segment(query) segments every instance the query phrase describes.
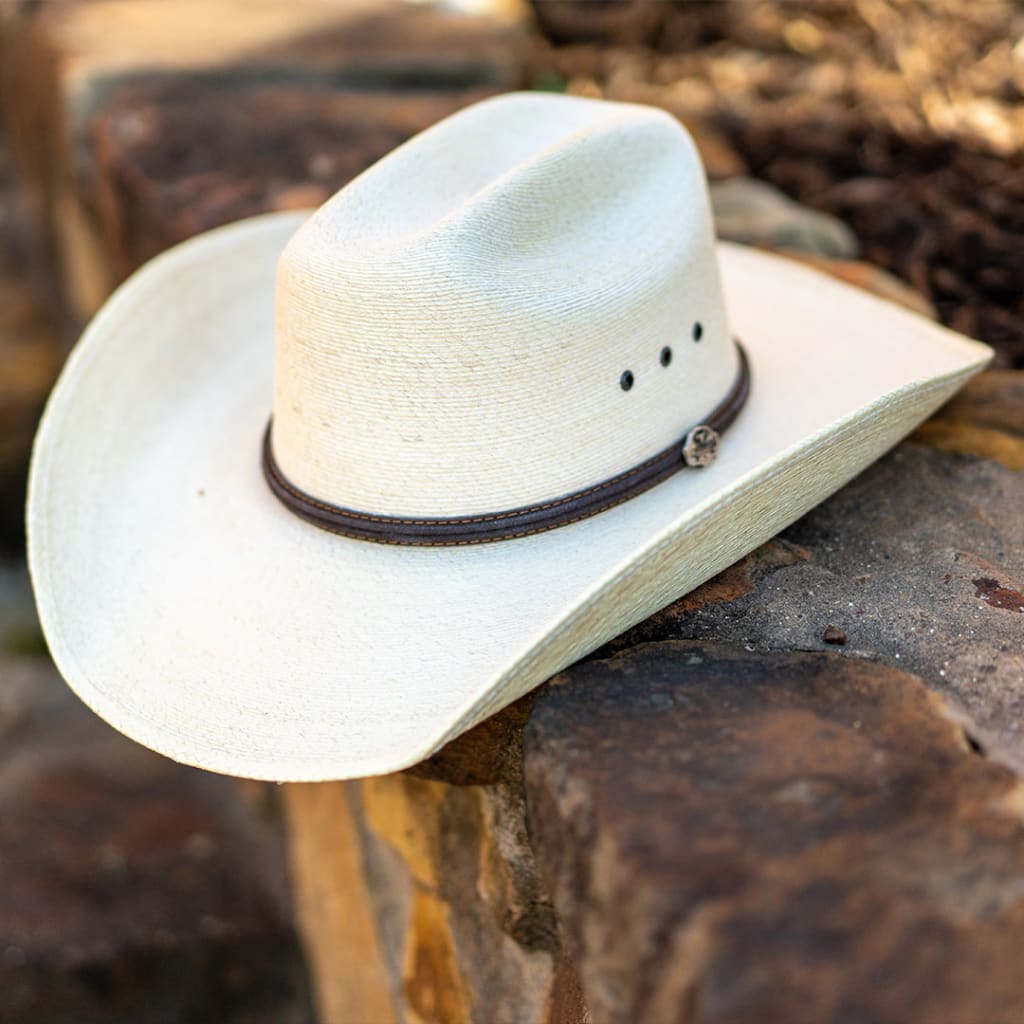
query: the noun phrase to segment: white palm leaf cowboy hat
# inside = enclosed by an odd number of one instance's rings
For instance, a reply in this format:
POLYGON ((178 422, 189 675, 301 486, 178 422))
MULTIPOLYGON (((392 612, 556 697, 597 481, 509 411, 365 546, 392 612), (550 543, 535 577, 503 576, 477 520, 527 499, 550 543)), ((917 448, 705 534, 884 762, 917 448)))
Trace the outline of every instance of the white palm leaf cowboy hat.
POLYGON ((267 214, 210 232, 161 255, 118 289, 84 334, 52 395, 36 441, 28 511, 30 565, 43 627, 58 668, 85 702, 123 733, 177 760, 220 772, 277 780, 327 780, 386 772, 409 766, 616 634, 704 581, 806 512, 893 445, 989 360, 988 348, 784 258, 714 242, 703 170, 689 136, 669 114, 639 106, 537 94, 511 94, 463 110, 401 146, 311 214, 267 214))

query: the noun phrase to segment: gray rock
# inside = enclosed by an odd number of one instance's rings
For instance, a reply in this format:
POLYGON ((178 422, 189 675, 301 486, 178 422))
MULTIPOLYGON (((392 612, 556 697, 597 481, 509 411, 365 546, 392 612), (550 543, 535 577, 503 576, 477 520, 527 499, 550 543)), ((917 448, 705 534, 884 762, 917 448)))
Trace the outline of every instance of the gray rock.
POLYGON ((1024 938, 1024 831, 1020 818, 1022 783, 1010 770, 977 756, 938 698, 905 671, 822 652, 767 653, 714 643, 664 642, 639 645, 613 658, 574 666, 539 693, 523 741, 531 841, 595 1024, 840 1024, 1016 1022, 1024 1002, 1019 950, 1024 938))
POLYGON ((741 243, 781 249, 793 249, 829 258, 849 259, 858 256, 859 244, 851 229, 835 217, 815 211, 794 201, 772 185, 762 181, 745 177, 735 177, 711 185, 710 190, 715 223, 720 238, 741 243))
POLYGON ((1024 772, 1024 475, 992 462, 904 444, 751 557, 614 641, 605 650, 623 648, 645 639, 690 638, 729 640, 760 650, 829 649, 847 656, 877 660, 912 672, 951 701, 964 716, 974 737, 993 756, 1024 772), (829 628, 846 634, 846 644, 835 647, 825 636, 829 628))

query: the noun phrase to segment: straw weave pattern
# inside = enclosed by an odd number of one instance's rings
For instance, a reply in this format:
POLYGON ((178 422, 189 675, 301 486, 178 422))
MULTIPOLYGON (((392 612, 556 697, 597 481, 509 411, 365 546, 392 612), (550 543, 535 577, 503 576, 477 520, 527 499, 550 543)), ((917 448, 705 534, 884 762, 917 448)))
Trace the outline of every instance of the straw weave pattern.
POLYGON ((666 446, 717 403, 737 369, 716 268, 705 180, 693 144, 677 120, 647 107, 515 93, 476 105, 442 122, 385 158, 320 209, 294 237, 280 260, 277 277, 274 445, 279 466, 296 486, 324 501, 378 515, 443 516, 476 515, 551 500, 621 472, 666 446), (629 392, 618 383, 625 369, 635 377, 629 392), (674 354, 667 368, 658 359, 666 344, 674 354))

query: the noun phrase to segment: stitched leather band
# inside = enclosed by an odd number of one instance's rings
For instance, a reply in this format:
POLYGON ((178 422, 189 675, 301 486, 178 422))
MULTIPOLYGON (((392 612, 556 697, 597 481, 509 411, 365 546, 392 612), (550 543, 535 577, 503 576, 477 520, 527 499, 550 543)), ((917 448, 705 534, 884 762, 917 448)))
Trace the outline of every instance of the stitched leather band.
POLYGON ((272 423, 268 423, 263 440, 263 472, 271 490, 290 511, 322 529, 345 536, 387 544, 427 546, 455 546, 476 544, 527 536, 584 519, 631 499, 685 468, 708 465, 714 458, 719 437, 731 426, 744 405, 750 391, 750 372, 746 354, 738 340, 739 370, 730 391, 708 416, 684 435, 682 439, 634 467, 600 483, 550 501, 494 513, 447 518, 411 518, 371 514, 329 504, 304 493, 289 482, 276 463, 272 449, 272 423))

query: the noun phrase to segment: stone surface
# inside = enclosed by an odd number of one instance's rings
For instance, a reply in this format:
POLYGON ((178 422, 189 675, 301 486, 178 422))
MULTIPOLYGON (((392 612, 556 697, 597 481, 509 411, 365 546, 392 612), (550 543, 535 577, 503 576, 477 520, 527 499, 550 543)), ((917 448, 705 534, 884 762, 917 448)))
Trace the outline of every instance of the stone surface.
POLYGON ((45 4, 18 3, 5 8, 0 21, 0 67, 7 124, 19 162, 47 216, 51 246, 61 266, 65 315, 79 329, 132 264, 176 240, 228 217, 321 201, 325 183, 335 187, 403 138, 465 102, 470 94, 517 87, 522 77, 523 6, 513 0, 474 5, 478 13, 449 4, 375 0, 338 4, 307 0, 278 4, 230 0, 56 0, 45 4), (116 93, 122 106, 107 107, 116 93), (332 104, 333 93, 349 97, 332 104))
POLYGON ((0 580, 0 1022, 32 1024, 312 1024, 305 969, 292 926, 279 838, 253 805, 240 801, 232 781, 181 767, 125 740, 88 711, 67 689, 47 659, 22 576, 4 568, 0 580))
POLYGON ((408 769, 411 774, 427 779, 458 785, 485 785, 504 783, 515 786, 521 782, 522 765, 521 756, 522 733, 528 719, 536 694, 531 692, 493 716, 452 740, 430 758, 408 769))
POLYGON ((554 680, 539 696, 526 731, 525 756, 530 835, 596 1024, 728 1024, 941 1021, 945 1024, 1014 1023, 1024 1005, 1024 979, 1017 960, 1024 933, 1024 789, 1015 774, 980 757, 936 696, 910 675, 888 667, 822 653, 761 653, 713 643, 666 642, 640 645, 611 659, 579 665, 554 680))
POLYGON ((1024 371, 1002 370, 988 370, 973 378, 939 413, 942 418, 998 430, 1024 439, 1024 371))
POLYGON ((1024 770, 1024 616, 985 597, 991 579, 1005 592, 1024 593, 1024 476, 992 462, 904 444, 774 540, 723 574, 610 643, 605 651, 624 649, 642 640, 683 638, 729 640, 759 651, 824 649, 823 631, 830 625, 848 634, 842 653, 911 670, 970 717, 972 731, 990 755, 1024 770))
MULTIPOLYGON (((188 78, 307 81, 329 87, 399 88, 424 86, 513 88, 520 83, 523 12, 514 1, 476 5, 478 13, 439 3, 408 3, 401 0, 351 0, 341 5, 317 0, 292 0, 288 4, 254 3, 249 0, 148 0, 141 5, 131 0, 48 0, 46 4, 18 3, 5 7, 0 23, 5 69, 5 90, 12 100, 10 115, 28 164, 46 175, 50 156, 42 147, 53 141, 78 149, 86 144, 89 119, 102 106, 111 83, 158 76, 188 78), (52 138, 32 138, 19 130, 26 116, 42 117, 52 138), (33 109, 16 111, 13 103, 33 109)), ((72 158, 88 162, 88 152, 79 152, 72 158)))
POLYGON ((948 404, 916 431, 914 439, 926 444, 956 453, 992 459, 1014 470, 1024 470, 1024 370, 989 370, 977 376, 948 404))
POLYGON ((526 833, 522 783, 453 785, 401 773, 351 784, 335 783, 285 787, 300 918, 316 969, 320 1016, 323 1024, 347 1024, 364 1019, 380 1024, 589 1024, 574 968, 562 955, 552 908, 538 876, 526 833))
POLYGON ((532 0, 539 26, 548 37, 557 43, 576 42, 597 42, 623 45, 652 43, 657 40, 666 20, 671 4, 664 2, 652 3, 647 0, 606 0, 600 3, 580 3, 573 0, 532 0))
POLYGON ((1024 439, 999 430, 940 417, 926 422, 919 427, 913 436, 914 441, 954 453, 993 460, 1013 470, 1024 470, 1024 439))
POLYGON ((351 811, 348 787, 341 785, 315 785, 292 784, 282 788, 290 829, 290 848, 299 917, 303 924, 317 992, 319 1024, 336 1024, 363 1019, 379 1024, 394 1024, 399 1018, 389 973, 383 957, 368 880, 364 873, 357 828, 351 811))
POLYGON ((27 202, 12 173, 7 148, 0 136, 0 546, 19 547, 23 536, 23 511, 28 459, 35 428, 44 402, 60 366, 63 354, 52 320, 47 316, 41 296, 44 290, 36 270, 39 257, 27 202))
MULTIPOLYGON (((1024 765, 1018 713, 1024 681, 1023 476, 993 462, 905 444, 783 534, 565 673, 566 687, 542 688, 454 741, 406 778, 373 779, 351 789, 378 934, 409 1020, 465 1020, 478 1004, 498 1020, 534 1021, 541 991, 550 1014, 563 1005, 559 978, 568 976, 575 1021, 661 1023, 849 1020, 870 1024, 928 1018, 932 970, 946 979, 934 996, 944 1024, 1011 1023, 1022 998, 1012 965, 1022 926, 1020 785, 998 762, 1024 765), (495 949, 525 954, 521 936, 541 936, 546 969, 493 978, 482 968, 495 949), (667 699, 664 673, 643 662, 645 640, 700 639, 655 645, 678 670, 687 700, 667 699), (525 722, 530 830, 522 825, 522 735, 525 722), (604 656, 619 650, 625 659, 603 698, 604 656), (619 732, 657 718, 665 730, 661 746, 649 731, 619 732), (978 993, 974 979, 988 964, 996 981, 978 993), (775 694, 794 705, 768 722, 775 694), (500 795, 504 814, 480 813, 500 795), (464 936, 482 930, 491 938, 473 945, 464 936), (918 672, 931 693, 898 669, 918 672), (730 745, 699 760, 716 741, 730 745), (690 665, 698 654, 718 667, 690 665), (693 711, 689 725, 670 717, 693 711)), ((943 412, 963 428, 982 416, 1009 439, 1019 425, 1014 376, 982 377, 943 412)), ((323 854, 320 871, 345 858, 323 854)))
POLYGON ((487 94, 481 90, 437 92, 376 93, 324 89, 286 83, 212 83, 179 79, 128 83, 113 89, 91 124, 96 167, 94 191, 99 230, 114 275, 121 278, 170 245, 222 223, 274 209, 316 207, 358 173, 423 128, 487 94))
POLYGON ((746 244, 798 250, 809 254, 828 258, 851 259, 858 255, 859 249, 856 236, 842 221, 799 204, 768 183, 745 177, 736 177, 711 184, 710 193, 716 227, 719 237, 746 244))

